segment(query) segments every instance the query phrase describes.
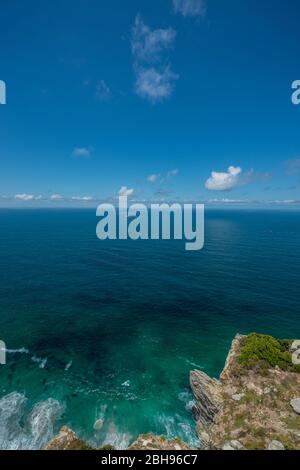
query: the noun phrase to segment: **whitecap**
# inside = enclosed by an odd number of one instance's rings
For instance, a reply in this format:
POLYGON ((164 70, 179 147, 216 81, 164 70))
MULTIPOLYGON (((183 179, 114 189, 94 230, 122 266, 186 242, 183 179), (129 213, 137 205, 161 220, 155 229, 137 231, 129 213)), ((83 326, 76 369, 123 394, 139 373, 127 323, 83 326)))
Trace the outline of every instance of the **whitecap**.
POLYGON ((32 355, 31 360, 34 362, 39 364, 39 368, 44 369, 47 363, 48 359, 46 358, 41 358, 34 356, 33 357, 32 355))
POLYGON ((131 386, 130 380, 125 381, 123 384, 122 382, 122 386, 126 387, 130 387, 130 384, 131 386))
POLYGON ((64 410, 64 406, 56 400, 50 398, 46 400, 38 403, 37 403, 28 417, 27 422, 31 438, 28 447, 34 449, 43 449, 50 440, 54 434, 54 427, 55 423, 61 416, 64 410))
POLYGON ((71 367, 73 363, 72 359, 70 362, 69 360, 69 362, 65 367, 65 371, 68 371, 71 367))
POLYGON ((0 399, 0 450, 19 450, 42 449, 54 435, 54 428, 57 421, 62 415, 64 408, 58 401, 51 398, 36 404, 30 414, 26 416, 26 410, 27 400, 24 394, 14 392, 5 396, 0 399))

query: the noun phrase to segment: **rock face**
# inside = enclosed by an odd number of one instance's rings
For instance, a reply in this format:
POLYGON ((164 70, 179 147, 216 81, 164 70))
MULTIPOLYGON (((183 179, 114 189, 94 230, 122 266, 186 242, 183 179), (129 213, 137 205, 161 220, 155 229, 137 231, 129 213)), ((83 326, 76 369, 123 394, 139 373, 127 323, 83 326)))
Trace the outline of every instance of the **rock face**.
POLYGON ((169 440, 163 436, 155 436, 151 434, 147 434, 145 435, 141 435, 127 450, 173 450, 177 451, 184 450, 191 450, 184 442, 179 439, 169 440))
MULTIPOLYGON (((201 449, 226 450, 269 450, 300 449, 300 399, 299 395, 300 385, 300 374, 291 367, 282 370, 278 365, 272 366, 269 362, 256 361, 250 366, 244 366, 239 359, 241 354, 249 344, 248 337, 237 335, 234 339, 226 361, 224 369, 220 376, 220 380, 211 378, 201 371, 191 371, 190 376, 190 383, 195 399, 193 410, 201 449)), ((291 341, 290 355, 297 345, 291 341)), ((284 344, 289 343, 285 340, 284 344)))
POLYGON ((201 371, 193 370, 190 374, 190 383, 196 402, 193 408, 193 412, 195 419, 201 421, 205 427, 209 427, 213 423, 215 415, 218 413, 222 405, 221 384, 218 380, 210 378, 208 375, 201 371))
POLYGON ((291 407, 293 408, 294 412, 300 415, 300 398, 295 398, 290 401, 291 407))
MULTIPOLYGON (((200 447, 203 449, 213 448, 214 446, 210 436, 210 431, 223 406, 224 402, 222 394, 222 382, 230 377, 231 368, 236 358, 237 352, 239 350, 241 339, 244 337, 238 334, 233 341, 228 355, 226 361, 225 366, 219 380, 210 377, 202 371, 195 370, 190 372, 190 384, 195 400, 195 404, 193 408, 193 413, 196 423, 197 432, 200 442, 200 447)), ((233 394, 232 398, 237 401, 241 400, 244 395, 242 394, 233 394)))
POLYGON ((220 376, 220 380, 222 381, 227 380, 231 376, 232 370, 233 367, 236 361, 236 358, 240 349, 241 342, 245 336, 238 334, 237 334, 233 340, 228 354, 227 357, 224 368, 220 376))
POLYGON ((74 432, 70 429, 64 425, 61 429, 58 435, 51 440, 46 447, 45 450, 92 450, 92 447, 87 444, 78 438, 74 432))
POLYGON ((195 398, 195 403, 193 407, 193 414, 197 424, 197 431, 202 448, 206 448, 209 447, 209 441, 208 434, 210 428, 214 422, 215 417, 219 412, 223 403, 221 392, 221 384, 218 380, 210 378, 208 375, 201 371, 193 370, 190 374, 190 385, 195 398))

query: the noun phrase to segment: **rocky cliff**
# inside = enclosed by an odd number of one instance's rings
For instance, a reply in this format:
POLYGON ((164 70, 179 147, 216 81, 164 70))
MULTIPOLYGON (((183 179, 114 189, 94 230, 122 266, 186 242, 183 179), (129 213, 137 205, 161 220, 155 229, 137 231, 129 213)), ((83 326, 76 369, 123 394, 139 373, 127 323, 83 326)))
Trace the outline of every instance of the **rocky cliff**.
MULTIPOLYGON (((253 334, 248 336, 237 335, 233 341, 223 370, 218 380, 210 377, 202 371, 194 370, 190 372, 190 385, 195 399, 193 410, 199 442, 199 448, 218 450, 241 450, 252 449, 279 450, 300 449, 300 366, 296 364, 300 354, 300 341, 278 340, 269 336, 253 334)), ((129 446, 129 450, 188 450, 188 446, 179 439, 169 440, 164 437, 149 434, 141 436, 129 446)), ((80 440, 72 430, 64 426, 58 435, 50 441, 46 448, 48 450, 91 450, 91 446, 80 440)), ((110 446, 105 446, 105 451, 113 448, 110 446)))
POLYGON ((196 422, 201 449, 221 449, 225 450, 262 449, 276 450, 293 449, 300 449, 300 381, 299 366, 293 365, 292 354, 296 356, 300 343, 285 340, 281 341, 267 336, 253 334, 248 337, 238 335, 234 340, 227 358, 225 366, 219 380, 210 378, 204 373, 196 370, 190 373, 190 383, 195 399, 193 411, 196 422))

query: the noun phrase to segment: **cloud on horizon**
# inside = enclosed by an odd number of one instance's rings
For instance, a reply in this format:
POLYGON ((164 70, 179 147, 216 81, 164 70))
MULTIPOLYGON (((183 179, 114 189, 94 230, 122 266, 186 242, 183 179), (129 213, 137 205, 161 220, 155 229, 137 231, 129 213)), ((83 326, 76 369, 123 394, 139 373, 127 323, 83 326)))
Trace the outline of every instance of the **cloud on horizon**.
POLYGON ((92 201, 93 199, 93 197, 89 196, 73 196, 71 199, 71 200, 76 201, 80 201, 85 202, 92 201))
POLYGON ((17 194, 13 197, 17 200, 26 201, 41 200, 42 198, 42 196, 41 195, 37 196, 35 196, 31 194, 21 193, 23 194, 17 194))
POLYGON ((63 196, 59 194, 53 194, 50 196, 50 200, 55 201, 62 200, 63 198, 63 196))

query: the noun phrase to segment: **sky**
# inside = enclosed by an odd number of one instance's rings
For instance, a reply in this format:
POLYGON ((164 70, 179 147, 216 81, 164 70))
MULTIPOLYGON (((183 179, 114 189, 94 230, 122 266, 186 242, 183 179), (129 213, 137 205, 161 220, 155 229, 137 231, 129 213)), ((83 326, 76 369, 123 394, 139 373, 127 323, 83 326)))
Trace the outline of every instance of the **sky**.
POLYGON ((139 201, 193 201, 219 205, 237 204, 300 205, 300 105, 292 104, 292 82, 300 79, 300 5, 298 0, 227 0, 69 0, 3 0, 1 4, 0 55, 0 79, 6 84, 6 104, 0 106, 0 207, 36 207, 94 206, 99 201, 113 199, 122 194, 139 201))

